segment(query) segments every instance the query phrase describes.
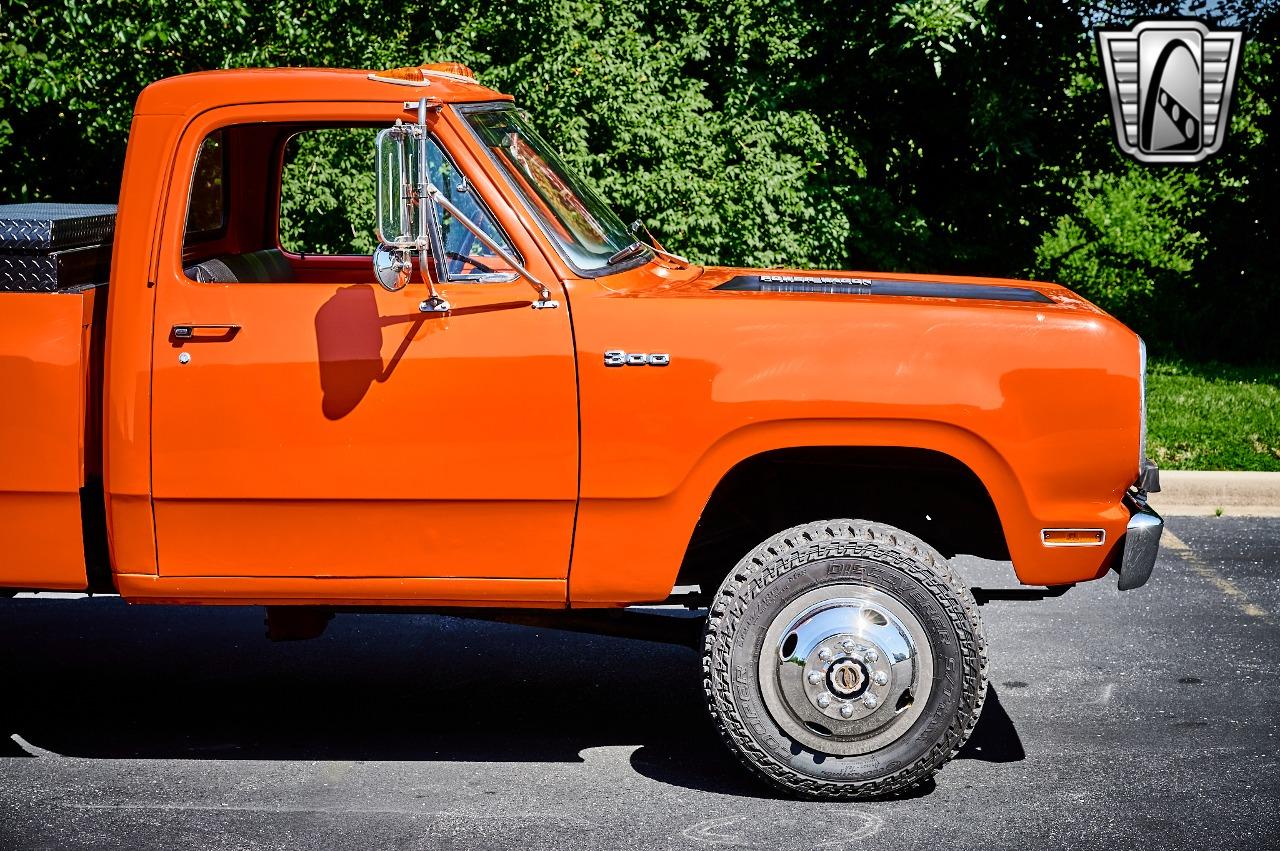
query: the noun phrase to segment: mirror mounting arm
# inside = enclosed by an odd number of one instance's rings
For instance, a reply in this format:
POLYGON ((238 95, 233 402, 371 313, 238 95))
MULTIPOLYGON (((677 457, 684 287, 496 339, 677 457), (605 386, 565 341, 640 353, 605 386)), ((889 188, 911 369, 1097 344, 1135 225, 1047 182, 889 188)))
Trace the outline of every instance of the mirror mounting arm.
POLYGON ((537 292, 539 298, 532 303, 533 309, 553 309, 558 307, 559 303, 551 298, 551 293, 548 287, 541 282, 505 248, 471 220, 433 184, 427 183, 427 192, 432 201, 450 214, 457 222, 465 227, 484 245, 500 257, 523 277, 537 292))
POLYGON ((426 117, 428 112, 438 112, 442 110, 443 104, 440 98, 432 96, 433 97, 424 97, 416 101, 403 101, 404 111, 416 111, 418 116, 418 124, 424 127, 426 126, 426 117))
POLYGON ((432 184, 429 177, 427 149, 426 141, 429 133, 427 122, 428 111, 441 108, 441 102, 435 98, 422 97, 416 104, 418 121, 413 133, 419 140, 417 147, 419 185, 416 187, 419 203, 428 206, 418 218, 419 271, 428 289, 428 297, 419 304, 420 312, 448 313, 452 306, 437 290, 428 268, 428 260, 433 254, 436 265, 436 278, 443 282, 447 276, 447 269, 444 253, 444 246, 434 202, 439 193, 432 184))

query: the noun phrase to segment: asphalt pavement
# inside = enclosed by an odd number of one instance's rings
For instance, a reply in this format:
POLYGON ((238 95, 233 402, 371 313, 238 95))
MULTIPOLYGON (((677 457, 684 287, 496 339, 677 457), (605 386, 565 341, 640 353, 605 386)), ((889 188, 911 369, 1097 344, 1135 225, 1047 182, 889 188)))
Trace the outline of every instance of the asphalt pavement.
POLYGON ((0 849, 220 849, 745 848, 1128 848, 1275 847, 1280 833, 1280 518, 1174 517, 1149 586, 1120 594, 1112 576, 1043 600, 1006 599, 998 590, 1015 587, 1008 565, 964 560, 960 570, 990 598, 981 608, 991 648, 991 688, 983 717, 968 747, 926 787, 899 799, 843 804, 798 802, 777 796, 747 777, 722 749, 703 714, 697 656, 678 646, 423 615, 339 615, 320 640, 272 644, 263 639, 261 609, 129 607, 114 598, 0 600, 0 849))

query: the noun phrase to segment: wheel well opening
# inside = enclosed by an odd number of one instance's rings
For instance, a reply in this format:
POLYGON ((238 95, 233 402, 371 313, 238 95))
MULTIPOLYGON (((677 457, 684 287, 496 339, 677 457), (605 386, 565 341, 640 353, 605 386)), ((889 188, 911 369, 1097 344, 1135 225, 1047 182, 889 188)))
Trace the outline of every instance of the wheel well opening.
POLYGON ((1009 556, 998 514, 985 486, 967 466, 948 455, 930 450, 890 447, 806 447, 771 451, 740 462, 724 476, 711 495, 693 532, 675 584, 679 586, 700 586, 704 598, 712 593, 729 570, 758 543, 775 533, 795 525, 816 520, 847 517, 889 524, 921 538, 947 557, 962 553, 1006 561, 1009 556))

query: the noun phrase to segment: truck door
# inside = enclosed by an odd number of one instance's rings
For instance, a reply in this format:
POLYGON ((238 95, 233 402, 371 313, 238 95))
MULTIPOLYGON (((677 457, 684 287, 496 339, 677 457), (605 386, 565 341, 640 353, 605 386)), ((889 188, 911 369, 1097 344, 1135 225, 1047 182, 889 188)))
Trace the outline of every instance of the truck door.
POLYGON ((426 290, 418 278, 404 290, 389 293, 375 284, 367 250, 372 212, 348 225, 344 211, 363 201, 351 189, 372 166, 372 130, 245 123, 215 131, 216 113, 191 129, 205 142, 178 156, 176 173, 196 175, 190 194, 180 185, 176 210, 187 229, 167 225, 166 239, 184 242, 184 251, 160 249, 153 346, 153 490, 159 569, 161 577, 427 577, 565 580, 577 494, 577 392, 571 331, 564 291, 513 211, 482 200, 498 196, 463 150, 432 149, 436 177, 492 236, 506 243, 550 287, 560 309, 531 310, 534 292, 524 280, 490 281, 500 262, 467 239, 447 239, 458 223, 444 220, 451 279, 440 284, 454 307, 448 315, 419 312, 426 290), (351 166, 330 187, 315 185, 318 163, 329 169, 351 166), (356 143, 308 134, 356 133, 356 143), (304 245, 308 225, 324 245, 304 245), (298 150, 316 155, 299 168, 298 150))

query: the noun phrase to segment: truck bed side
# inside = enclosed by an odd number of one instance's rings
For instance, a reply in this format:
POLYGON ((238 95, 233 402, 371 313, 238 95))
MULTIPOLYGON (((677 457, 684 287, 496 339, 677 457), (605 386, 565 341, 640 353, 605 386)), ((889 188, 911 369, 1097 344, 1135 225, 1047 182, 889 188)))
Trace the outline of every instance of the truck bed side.
POLYGON ((0 409, 0 440, 4 461, 0 466, 0 587, 79 590, 89 587, 89 568, 105 571, 106 557, 102 523, 101 464, 101 372, 106 286, 88 286, 54 292, 0 292, 0 386, 5 392, 0 409))

